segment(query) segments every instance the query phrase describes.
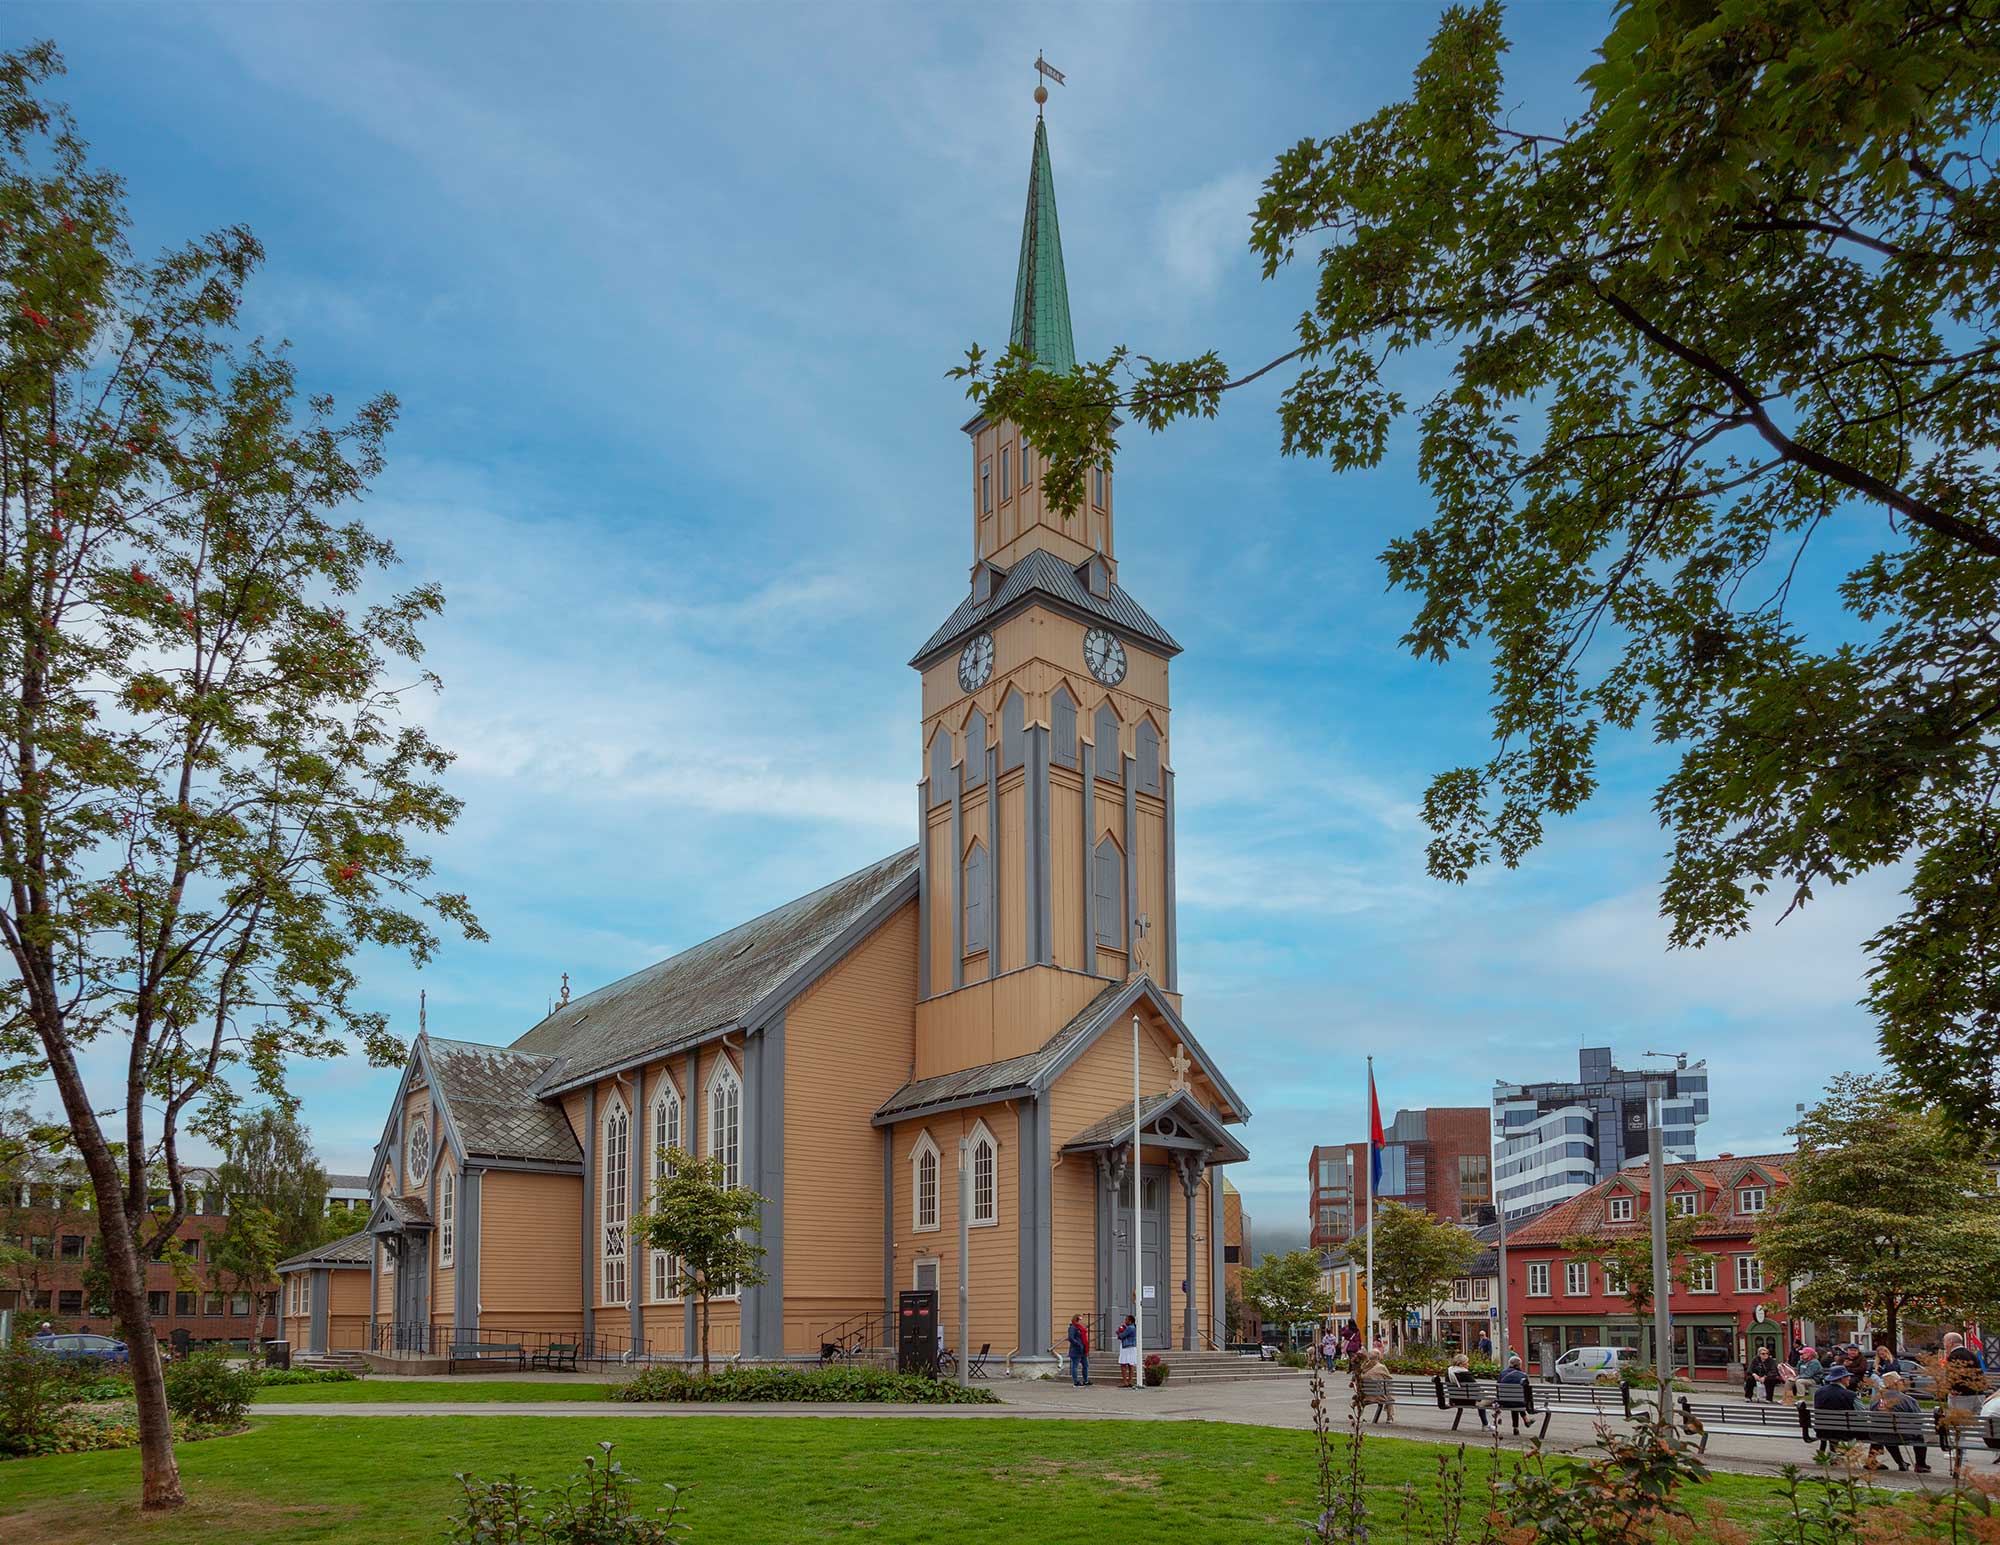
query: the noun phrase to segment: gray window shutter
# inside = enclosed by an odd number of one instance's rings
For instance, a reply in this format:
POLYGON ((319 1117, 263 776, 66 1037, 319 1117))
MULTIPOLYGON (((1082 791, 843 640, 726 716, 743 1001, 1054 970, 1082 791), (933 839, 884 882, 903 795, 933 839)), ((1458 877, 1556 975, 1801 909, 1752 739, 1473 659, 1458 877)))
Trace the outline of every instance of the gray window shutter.
POLYGON ((1097 942, 1108 947, 1122 949, 1125 943, 1122 905, 1124 868, 1123 856, 1108 835, 1100 841, 1095 851, 1095 900, 1094 911, 1097 942))
POLYGON ((949 733, 941 730, 933 739, 931 751, 930 784, 929 801, 934 804, 946 801, 950 798, 953 776, 952 759, 952 738, 949 733))
POLYGON ((1137 787, 1142 791, 1158 794, 1161 788, 1161 763, 1159 734, 1151 721, 1142 717, 1135 731, 1137 773, 1137 787))
POLYGON ((1116 782, 1122 781, 1119 741, 1119 720, 1112 706, 1107 702, 1099 706, 1095 718, 1094 738, 1095 764, 1100 781, 1116 782))
POLYGON ((966 788, 983 783, 986 777, 987 724, 982 712, 975 709, 966 725, 965 733, 966 753, 962 771, 966 788))
POLYGON ((1018 691, 1010 689, 1002 703, 1002 712, 1000 769, 1004 771, 1022 765, 1024 758, 1025 730, 1025 701, 1018 691))
POLYGON ((1055 764, 1075 768, 1078 764, 1077 705, 1066 686, 1059 686, 1053 695, 1051 703, 1052 735, 1052 757, 1055 764))
POLYGON ((975 841, 965 859, 963 875, 964 917, 964 947, 967 954, 989 948, 987 905, 987 855, 983 844, 975 841))

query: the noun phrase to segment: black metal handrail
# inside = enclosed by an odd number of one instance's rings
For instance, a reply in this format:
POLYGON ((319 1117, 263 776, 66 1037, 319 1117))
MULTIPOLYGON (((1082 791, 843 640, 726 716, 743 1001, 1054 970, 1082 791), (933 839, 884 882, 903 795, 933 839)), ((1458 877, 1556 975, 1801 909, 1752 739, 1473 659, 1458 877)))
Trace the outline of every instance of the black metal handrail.
POLYGON ((475 1347, 497 1351, 518 1347, 529 1357, 555 1346, 574 1347, 578 1362, 624 1362, 653 1356, 650 1342, 612 1333, 551 1330, 514 1330, 490 1327, 467 1328, 421 1322, 376 1322, 372 1327, 367 1348, 379 1354, 449 1357, 453 1352, 475 1347))
POLYGON ((836 1358, 852 1359, 863 1354, 886 1349, 884 1315, 879 1311, 869 1311, 851 1316, 824 1329, 819 1334, 821 1361, 830 1361, 836 1358))

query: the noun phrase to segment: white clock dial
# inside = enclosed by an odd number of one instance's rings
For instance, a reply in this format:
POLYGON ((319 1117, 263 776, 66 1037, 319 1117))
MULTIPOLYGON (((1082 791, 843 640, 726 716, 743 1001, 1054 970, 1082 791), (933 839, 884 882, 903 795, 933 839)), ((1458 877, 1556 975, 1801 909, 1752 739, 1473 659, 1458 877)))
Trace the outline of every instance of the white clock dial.
POLYGON ((1121 642, 1107 629, 1095 628, 1089 631, 1084 642, 1084 651, 1087 664, 1094 677, 1104 684, 1115 686, 1124 679, 1127 668, 1126 652, 1121 642))
POLYGON ((972 692, 983 686, 991 676, 994 658, 994 642, 990 633, 982 632, 965 645, 959 658, 958 677, 962 690, 972 692))

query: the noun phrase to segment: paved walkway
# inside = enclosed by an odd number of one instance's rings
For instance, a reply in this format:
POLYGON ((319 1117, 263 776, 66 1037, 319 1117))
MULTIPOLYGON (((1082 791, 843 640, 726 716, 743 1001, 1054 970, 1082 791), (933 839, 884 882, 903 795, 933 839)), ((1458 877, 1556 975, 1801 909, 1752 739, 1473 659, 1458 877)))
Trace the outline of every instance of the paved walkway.
MULTIPOLYGON (((877 1419, 894 1417, 954 1420, 1009 1418, 1182 1422, 1212 1421, 1286 1429, 1311 1429, 1310 1379, 1299 1376, 1124 1391, 1114 1381, 1074 1389, 1066 1380, 994 1380, 990 1386, 1002 1406, 844 1405, 763 1402, 686 1405, 592 1401, 467 1402, 257 1403, 252 1416, 392 1417, 406 1416, 530 1416, 662 1419, 715 1416, 877 1419)), ((1717 1470, 1774 1476, 1784 1463, 1811 1464, 1813 1449, 1799 1439, 1715 1434, 1707 1460, 1717 1470)), ((1481 1446, 1489 1440, 1476 1425, 1452 1432, 1448 1412, 1404 1403, 1394 1424, 1370 1424, 1368 1436, 1481 1446)), ((1595 1445, 1595 1422, 1586 1416, 1558 1413, 1550 1426, 1544 1449, 1556 1453, 1585 1453, 1595 1445)), ((1948 1461, 1933 1449, 1934 1473, 1924 1476, 1887 1469, 1874 1476, 1885 1487, 1949 1486, 1948 1461)), ((1343 1425, 1347 1410, 1347 1376, 1337 1373, 1328 1380, 1329 1404, 1343 1425)), ((541 1375, 531 1382, 604 1384, 605 1378, 585 1375, 541 1375)), ((1525 1450, 1526 1439, 1501 1438, 1503 1450, 1525 1450)), ((393 1377, 370 1376, 372 1386, 400 1382, 393 1377)), ((1983 1455, 1972 1462, 1984 1472, 1988 1461, 1983 1455)))

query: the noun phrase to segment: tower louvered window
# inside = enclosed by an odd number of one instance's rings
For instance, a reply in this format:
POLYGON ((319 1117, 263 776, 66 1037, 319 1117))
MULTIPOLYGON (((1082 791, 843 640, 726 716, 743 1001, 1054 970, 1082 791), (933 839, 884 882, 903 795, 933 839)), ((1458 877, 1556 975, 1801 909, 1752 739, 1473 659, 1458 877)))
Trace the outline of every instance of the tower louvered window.
POLYGON ((1051 759, 1057 765, 1073 768, 1077 766, 1078 751, 1077 705, 1066 686, 1060 686, 1051 696, 1051 759))
POLYGON ((963 868, 964 926, 964 950, 968 954, 990 948, 989 886, 988 857, 984 845, 976 840, 967 853, 963 868))
POLYGON ((1094 722, 1094 761, 1097 777, 1102 781, 1118 782, 1122 780, 1119 719, 1109 702, 1099 705, 1094 722))
POLYGON ((1123 949, 1125 944, 1123 900, 1124 896, 1124 857, 1111 837, 1107 836, 1099 842, 1094 855, 1094 916, 1097 943, 1110 948, 1123 949))
POLYGON ((628 1289, 627 1234, 630 1173, 630 1116, 621 1100, 614 1097, 605 1115, 602 1134, 602 1297, 606 1304, 625 1303, 628 1289))

